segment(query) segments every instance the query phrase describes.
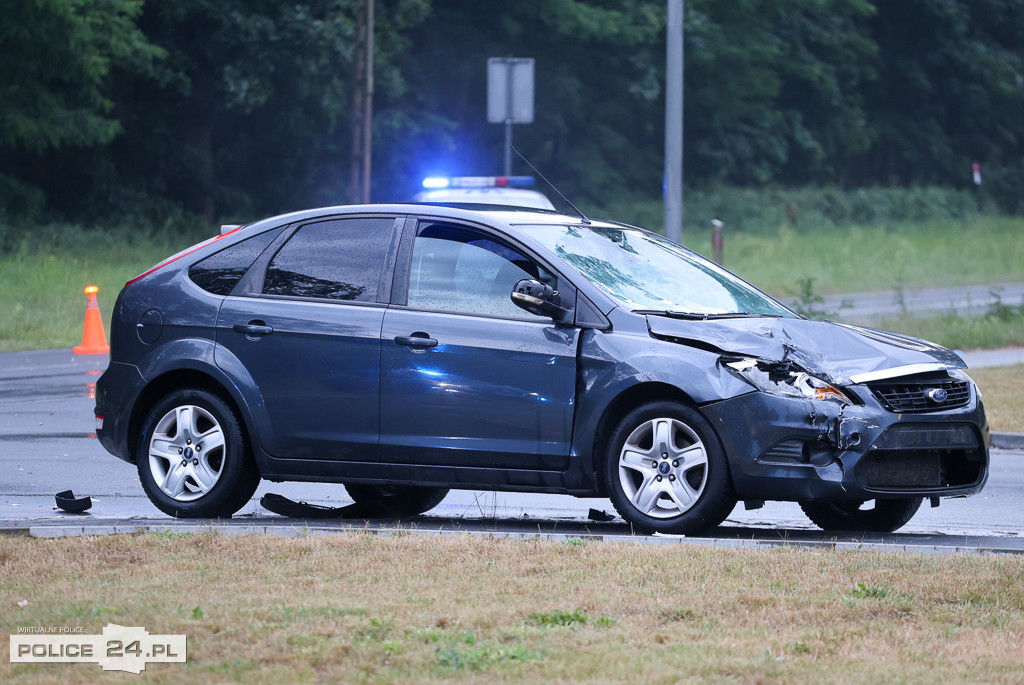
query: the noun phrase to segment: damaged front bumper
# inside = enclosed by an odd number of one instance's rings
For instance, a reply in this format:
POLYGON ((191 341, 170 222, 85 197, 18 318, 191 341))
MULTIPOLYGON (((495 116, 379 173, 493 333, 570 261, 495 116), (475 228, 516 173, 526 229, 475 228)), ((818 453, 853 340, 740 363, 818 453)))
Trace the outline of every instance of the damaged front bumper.
POLYGON ((883 407, 865 385, 844 386, 843 392, 855 394, 860 403, 846 406, 836 402, 787 397, 758 392, 701 406, 701 410, 714 426, 725 448, 739 500, 838 500, 855 501, 913 496, 932 497, 968 496, 979 492, 986 482, 989 466, 989 435, 983 406, 974 388, 970 402, 960 409, 900 415, 883 407))

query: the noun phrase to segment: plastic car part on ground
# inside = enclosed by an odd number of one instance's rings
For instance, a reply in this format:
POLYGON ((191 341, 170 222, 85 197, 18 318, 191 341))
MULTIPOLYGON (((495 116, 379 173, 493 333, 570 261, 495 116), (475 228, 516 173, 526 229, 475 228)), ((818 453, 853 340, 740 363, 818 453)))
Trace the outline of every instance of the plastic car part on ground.
MULTIPOLYGON (((271 512, 290 518, 318 519, 375 518, 395 518, 396 514, 382 504, 356 503, 341 507, 329 507, 307 503, 302 501, 297 502, 276 493, 268 493, 260 499, 261 506, 271 512)), ((591 508, 587 516, 594 521, 605 522, 614 520, 614 516, 605 511, 591 508)))
POLYGON ((60 492, 55 495, 56 506, 62 510, 69 513, 81 513, 91 508, 92 504, 91 498, 88 496, 77 498, 71 489, 60 492))
POLYGON ((291 518, 318 519, 377 518, 394 517, 395 514, 382 505, 376 505, 365 503, 355 503, 342 507, 329 507, 294 501, 276 493, 268 493, 260 499, 261 506, 271 512, 291 518))

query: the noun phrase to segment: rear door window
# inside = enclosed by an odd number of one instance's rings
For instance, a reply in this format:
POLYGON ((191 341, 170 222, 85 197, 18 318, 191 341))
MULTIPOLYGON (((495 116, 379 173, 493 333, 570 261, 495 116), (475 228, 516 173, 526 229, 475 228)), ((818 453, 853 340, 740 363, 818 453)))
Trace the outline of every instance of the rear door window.
POLYGON ((360 302, 376 302, 379 285, 395 226, 395 218, 353 218, 319 222, 301 227, 276 254, 269 264, 264 281, 263 294, 272 295, 360 302))

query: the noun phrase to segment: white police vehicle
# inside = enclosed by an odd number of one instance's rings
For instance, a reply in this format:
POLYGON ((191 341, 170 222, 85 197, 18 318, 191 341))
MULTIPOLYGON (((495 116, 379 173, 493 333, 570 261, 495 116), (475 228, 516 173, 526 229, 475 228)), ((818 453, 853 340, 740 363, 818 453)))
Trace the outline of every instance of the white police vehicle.
POLYGON ((503 176, 501 177, 428 177, 422 181, 424 190, 416 194, 413 199, 417 202, 440 203, 465 203, 512 206, 551 210, 556 209, 547 196, 538 191, 529 189, 536 183, 532 176, 503 176))

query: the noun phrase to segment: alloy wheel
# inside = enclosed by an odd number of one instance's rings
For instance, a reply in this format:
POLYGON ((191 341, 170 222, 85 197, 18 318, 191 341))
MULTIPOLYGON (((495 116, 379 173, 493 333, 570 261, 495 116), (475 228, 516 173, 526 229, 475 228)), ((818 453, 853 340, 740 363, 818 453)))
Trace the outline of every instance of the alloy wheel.
POLYGON ((225 435, 223 428, 210 411, 195 405, 183 405, 171 409, 157 422, 148 446, 149 466, 156 484, 164 494, 179 502, 189 502, 200 498, 210 492, 220 479, 224 467, 225 435))
POLYGON ((635 428, 626 439, 619 456, 618 473, 622 489, 632 506, 639 512, 653 518, 666 519, 675 517, 688 511, 695 505, 703 493, 707 482, 708 455, 705 446, 695 431, 677 418, 656 418, 644 422, 635 428))

